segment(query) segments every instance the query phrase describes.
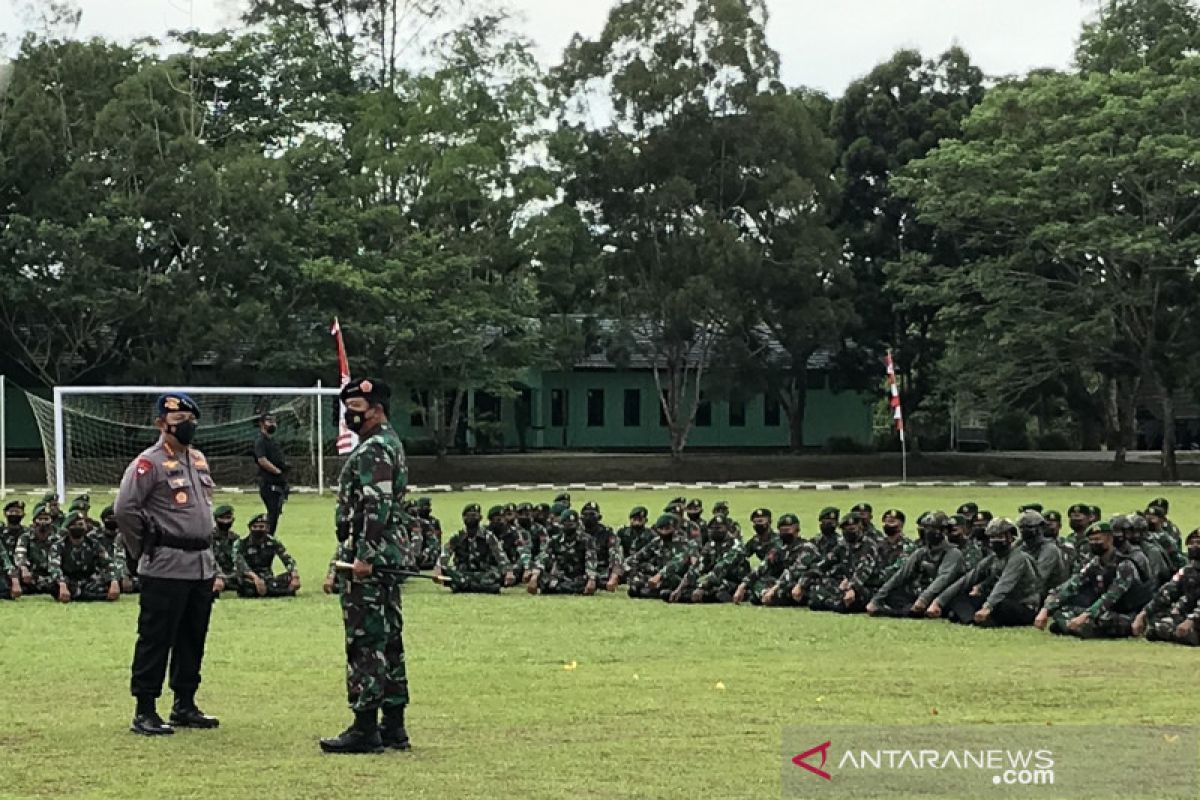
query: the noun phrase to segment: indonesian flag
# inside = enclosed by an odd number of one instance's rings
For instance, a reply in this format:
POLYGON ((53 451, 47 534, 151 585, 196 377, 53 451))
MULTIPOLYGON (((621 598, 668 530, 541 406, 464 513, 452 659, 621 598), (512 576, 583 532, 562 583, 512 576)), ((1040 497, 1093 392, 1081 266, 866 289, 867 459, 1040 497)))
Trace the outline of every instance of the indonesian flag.
MULTIPOLYGON (((341 327, 336 317, 330 329, 330 334, 335 337, 337 351, 340 381, 338 387, 343 388, 350 382, 350 373, 341 327)), ((357 445, 357 437, 346 425, 344 417, 345 411, 345 405, 339 402, 337 449, 338 453, 343 455, 349 453, 357 445)))
POLYGON ((901 403, 896 377, 894 361, 890 349, 886 353, 886 369, 890 395, 889 400, 896 426, 901 442, 905 442, 905 434, 901 403))

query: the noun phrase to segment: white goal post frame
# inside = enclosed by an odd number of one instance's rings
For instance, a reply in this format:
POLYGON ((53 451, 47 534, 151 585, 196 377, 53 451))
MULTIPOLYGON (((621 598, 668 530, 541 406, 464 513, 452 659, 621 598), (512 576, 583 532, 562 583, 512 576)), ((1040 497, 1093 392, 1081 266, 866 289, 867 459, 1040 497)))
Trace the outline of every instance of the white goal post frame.
MULTIPOLYGON (((53 390, 53 412, 55 459, 55 489, 60 499, 66 497, 65 424, 63 399, 66 395, 140 394, 157 395, 176 392, 192 395, 289 395, 293 396, 338 397, 340 390, 334 387, 324 387, 319 380, 313 387, 198 387, 129 385, 109 386, 56 386, 53 390)), ((324 486, 323 451, 323 416, 319 405, 316 417, 316 435, 318 482, 318 492, 323 494, 324 486)))

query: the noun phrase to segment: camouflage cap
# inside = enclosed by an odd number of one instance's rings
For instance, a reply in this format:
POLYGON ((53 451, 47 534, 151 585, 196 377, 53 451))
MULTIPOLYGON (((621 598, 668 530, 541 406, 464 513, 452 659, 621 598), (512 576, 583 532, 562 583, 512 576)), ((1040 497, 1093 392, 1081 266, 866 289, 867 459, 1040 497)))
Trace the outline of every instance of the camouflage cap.
POLYGON ((115 510, 113 505, 108 505, 103 508, 100 513, 101 520, 111 516, 115 515, 115 510))
POLYGON ((499 505, 495 505, 490 507, 487 513, 487 517, 490 519, 494 517, 502 516, 504 512, 503 506, 499 505))
POLYGON ((701 499, 697 498, 693 498, 687 502, 686 507, 689 510, 695 509, 698 510, 703 510, 703 503, 701 499))
POLYGON ((854 505, 851 509, 852 512, 857 513, 873 513, 873 509, 870 503, 865 502, 861 502, 854 505))
POLYGON ((560 522, 564 525, 571 523, 579 523, 579 513, 573 509, 568 508, 563 511, 560 516, 560 522))
POLYGON ((418 508, 427 508, 431 507, 432 503, 430 498, 426 496, 422 496, 417 498, 415 502, 418 508))
POLYGON ((32 517, 35 519, 40 516, 50 516, 50 512, 45 503, 39 503, 33 508, 32 517))
POLYGON ((20 500, 13 500, 5 504, 3 510, 6 512, 13 509, 19 510, 23 512, 25 509, 25 503, 20 500))
POLYGON ((223 504, 214 508, 213 513, 213 517, 215 518, 227 515, 234 515, 234 509, 231 505, 223 504))
POLYGON ((643 506, 636 506, 630 510, 629 515, 630 518, 637 517, 648 517, 648 509, 643 506))
POLYGON ((533 512, 533 504, 529 502, 521 502, 516 506, 516 510, 520 513, 521 512, 533 512))
POLYGON ((571 501, 571 496, 568 492, 563 492, 556 495, 553 502, 569 505, 571 501))
POLYGON ((799 527, 800 523, 798 516, 792 513, 785 513, 778 518, 778 526, 793 525, 799 527))
POLYGON ((751 513, 751 518, 762 517, 768 519, 772 519, 773 515, 771 510, 768 508, 760 507, 755 509, 751 513))
POLYGON ((560 503, 556 503, 549 509, 549 513, 553 516, 561 517, 562 514, 569 510, 569 507, 560 503))
POLYGON ((82 522, 86 523, 87 517, 85 513, 78 509, 76 509, 67 514, 63 522, 63 526, 68 528, 73 524, 77 522, 82 522))
POLYGON ((477 503, 471 503, 464 506, 462 510, 462 515, 465 516, 470 513, 481 514, 481 506, 477 503))
POLYGON ((654 525, 655 529, 666 527, 674 527, 677 523, 678 518, 674 515, 665 513, 658 517, 654 525))
POLYGON ((890 516, 900 520, 902 523, 906 521, 906 516, 904 512, 897 508, 890 508, 883 512, 883 518, 886 518, 890 516))
POLYGON ((1165 497, 1158 497, 1151 500, 1147 505, 1161 507, 1165 513, 1169 512, 1170 503, 1165 497))
POLYGON ((967 517, 972 518, 978 513, 979 509, 978 505, 974 502, 966 502, 959 506, 956 513, 967 517))
POLYGON ((724 512, 728 512, 730 507, 728 501, 720 500, 713 504, 713 510, 715 513, 724 512))
POLYGON ((1048 510, 1043 512, 1043 518, 1048 522, 1062 522, 1062 513, 1056 510, 1048 510))
POLYGON ((583 506, 582 511, 584 513, 591 512, 600 513, 600 507, 598 503, 594 501, 589 501, 583 506))
POLYGON ((1068 509, 1068 515, 1073 514, 1091 515, 1091 508, 1089 505, 1081 503, 1072 504, 1068 509))
POLYGON ((266 513, 260 513, 251 517, 247 523, 247 527, 250 528, 258 524, 269 525, 269 519, 266 513))
POLYGON ((820 520, 831 519, 838 520, 840 517, 840 510, 835 507, 825 507, 819 512, 818 519, 820 520))
POLYGON ((1029 503, 1019 506, 1018 512, 1034 511, 1040 513, 1043 509, 1043 505, 1040 503, 1029 503))

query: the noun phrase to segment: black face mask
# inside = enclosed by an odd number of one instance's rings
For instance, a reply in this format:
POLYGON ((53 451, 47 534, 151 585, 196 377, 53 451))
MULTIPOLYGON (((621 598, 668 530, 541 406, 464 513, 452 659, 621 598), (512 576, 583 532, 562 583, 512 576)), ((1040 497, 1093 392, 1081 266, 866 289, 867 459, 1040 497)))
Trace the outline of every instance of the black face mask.
POLYGON ((793 542, 796 538, 796 533, 792 532, 785 532, 781 530, 779 533, 780 538, 783 542, 788 543, 793 542))
POLYGON ((277 429, 277 425, 273 424, 269 424, 263 427, 266 434, 271 435, 275 433, 277 429))
POLYGON ((929 547, 936 547, 943 543, 945 536, 944 532, 931 530, 926 532, 924 536, 925 545, 929 547))
POLYGON ((251 537, 259 538, 263 538, 268 535, 269 529, 265 528, 251 528, 249 532, 251 537))
POLYGON ((194 439, 197 428, 197 423, 193 420, 186 420, 179 423, 167 426, 166 430, 181 444, 185 446, 190 445, 194 439))
POLYGON ((883 529, 886 535, 891 536, 895 535, 901 532, 901 526, 892 524, 894 525, 884 525, 883 529))
POLYGON ((1094 542, 1089 544, 1089 547, 1092 554, 1098 556, 1103 556, 1109 551, 1104 542, 1094 542))
POLYGON ((958 546, 964 544, 966 540, 966 536, 961 532, 952 532, 947 537, 951 544, 958 546))
POLYGON ((982 541, 988 541, 988 536, 985 527, 972 528, 971 534, 974 539, 982 541))
POLYGON ((346 409, 343 419, 348 429, 357 434, 361 432, 366 423, 364 412, 358 412, 350 409, 346 409))
POLYGON ((67 529, 70 537, 77 540, 83 538, 87 532, 85 527, 71 527, 67 529))
POLYGON ((23 519, 23 515, 9 515, 6 517, 8 525, 12 527, 16 527, 21 525, 23 519))
POLYGON ((863 534, 859 531, 844 530, 842 533, 843 537, 847 543, 852 544, 857 543, 863 534))
POLYGON ((526 529, 530 529, 532 525, 533 521, 530 517, 518 517, 518 523, 522 528, 526 529))
POLYGON ((725 529, 710 529, 709 534, 709 538, 713 541, 718 542, 722 542, 726 540, 728 533, 725 529))
POLYGON ((104 528, 109 531, 113 531, 114 532, 118 530, 118 523, 116 519, 112 517, 110 517, 103 520, 104 528))
POLYGON ((468 518, 464 520, 465 528, 470 531, 474 531, 478 529, 481 521, 477 518, 468 518))
POLYGON ((752 527, 756 533, 760 535, 767 534, 770 530, 770 524, 757 524, 752 527))
POLYGON ((216 521, 216 526, 219 530, 223 531, 227 531, 231 529, 233 525, 233 521, 227 522, 216 521))
POLYGON ((837 535, 838 529, 835 524, 821 524, 820 529, 821 535, 828 537, 837 535))
POLYGON ((674 529, 659 529, 657 532, 661 539, 668 540, 674 537, 675 533, 674 529))
POLYGON ((1009 553, 1011 549, 1011 544, 1005 540, 990 540, 989 545, 992 551, 998 556, 1003 556, 1009 553))
POLYGON ((1200 561, 1200 546, 1188 546, 1187 550, 1188 558, 1194 561, 1200 561))
POLYGON ((568 537, 572 537, 576 535, 578 531, 578 526, 573 523, 571 524, 562 526, 562 530, 564 534, 568 537))
POLYGON ((645 520, 637 519, 639 520, 630 520, 630 527, 635 530, 643 530, 645 527, 645 520))
POLYGON ((693 521, 698 521, 701 517, 701 512, 697 511, 688 511, 687 516, 693 521))
POLYGON ((585 527, 591 528, 595 526, 598 522, 598 517, 590 514, 581 517, 583 523, 585 527))
POLYGON ((1037 541, 1040 537, 1040 530, 1035 528, 1020 528, 1020 534, 1023 541, 1027 543, 1037 541))

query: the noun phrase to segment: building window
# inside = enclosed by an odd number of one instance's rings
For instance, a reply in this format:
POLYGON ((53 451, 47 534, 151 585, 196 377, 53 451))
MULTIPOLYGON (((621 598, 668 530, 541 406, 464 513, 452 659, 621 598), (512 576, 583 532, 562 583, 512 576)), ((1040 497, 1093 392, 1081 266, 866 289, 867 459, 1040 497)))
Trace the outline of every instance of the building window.
POLYGON ((746 404, 744 400, 739 398, 731 398, 729 402, 729 427, 745 427, 746 423, 746 404))
POLYGON ((567 391, 563 389, 553 389, 550 394, 551 410, 551 427, 561 428, 566 426, 567 414, 567 391))
POLYGON ((773 396, 764 395, 764 425, 768 427, 779 427, 781 423, 781 409, 779 401, 777 397, 773 396))
POLYGON ((641 394, 640 389, 624 389, 624 425, 627 427, 640 427, 641 421, 641 394))
POLYGON ((706 398, 704 393, 701 392, 696 411, 695 423, 697 427, 711 427, 712 423, 712 404, 710 400, 706 398))
POLYGON ((667 390, 661 390, 658 407, 659 421, 659 427, 667 427, 668 423, 665 409, 666 409, 669 402, 669 395, 667 390))
POLYGON ((589 389, 587 392, 587 427, 604 427, 605 423, 604 402, 604 390, 600 389, 589 389))
POLYGON ((411 394, 412 410, 410 414, 410 426, 413 428, 423 428, 425 425, 425 409, 427 405, 428 391, 422 391, 412 390, 411 394))

